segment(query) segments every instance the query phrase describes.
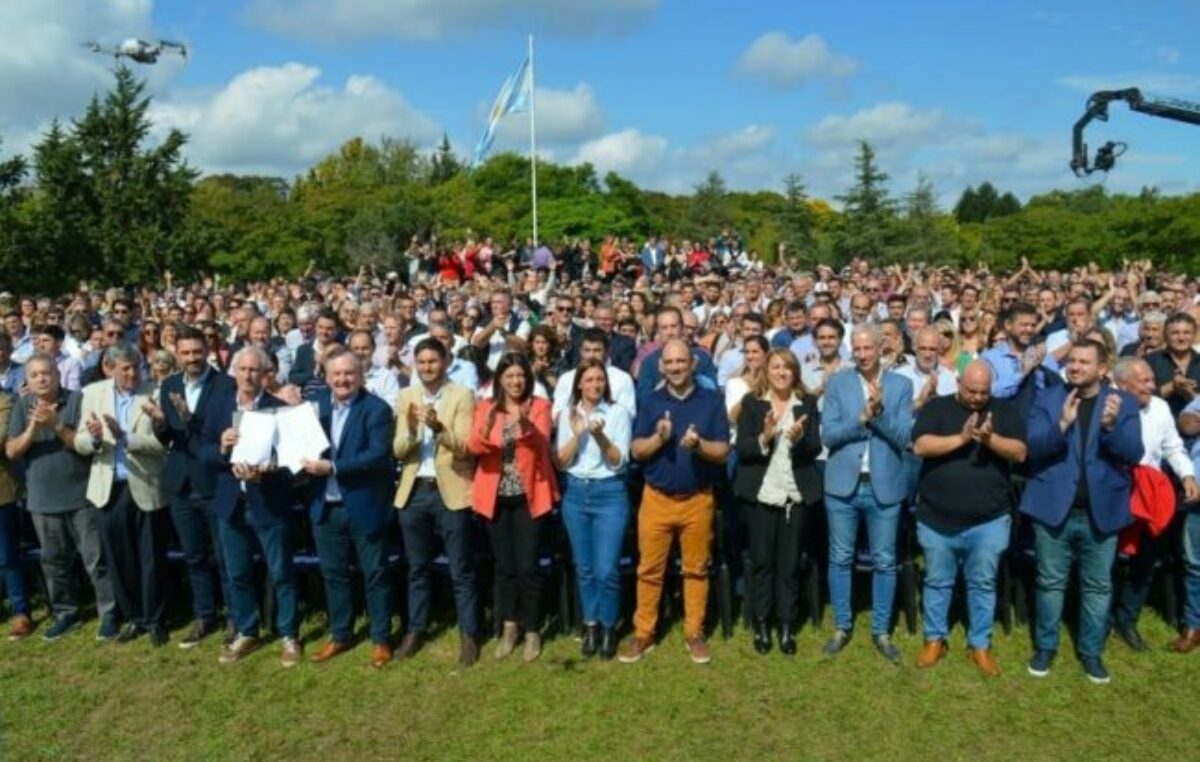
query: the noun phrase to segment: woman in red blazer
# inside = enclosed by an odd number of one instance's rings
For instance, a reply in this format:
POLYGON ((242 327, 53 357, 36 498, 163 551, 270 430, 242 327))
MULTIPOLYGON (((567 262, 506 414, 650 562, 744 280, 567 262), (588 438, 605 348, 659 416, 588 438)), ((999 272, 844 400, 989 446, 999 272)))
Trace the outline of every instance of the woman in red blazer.
POLYGON ((492 399, 477 404, 468 449, 479 458, 473 488, 473 509, 485 518, 495 561, 495 612, 503 620, 503 633, 494 656, 504 659, 514 651, 521 629, 525 632, 524 659, 528 662, 537 659, 541 652, 540 623, 541 617, 542 577, 538 562, 542 526, 559 495, 551 458, 551 406, 547 400, 533 397, 534 379, 527 357, 517 353, 503 354, 494 374, 492 399))

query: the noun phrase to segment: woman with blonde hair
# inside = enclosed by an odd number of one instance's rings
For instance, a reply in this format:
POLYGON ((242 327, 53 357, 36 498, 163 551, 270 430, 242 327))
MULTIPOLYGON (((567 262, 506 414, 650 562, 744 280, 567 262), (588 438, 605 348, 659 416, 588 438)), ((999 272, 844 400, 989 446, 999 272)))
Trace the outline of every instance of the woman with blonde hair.
POLYGON ((733 493, 742 503, 748 529, 751 564, 748 601, 754 626, 754 649, 761 655, 771 650, 771 619, 779 625, 779 651, 790 656, 796 653, 794 631, 796 612, 798 563, 807 511, 823 498, 823 486, 816 460, 822 450, 819 415, 815 398, 804 390, 796 357, 788 348, 776 348, 766 354, 764 386, 759 393, 745 396, 737 425, 738 464, 733 481, 733 493))

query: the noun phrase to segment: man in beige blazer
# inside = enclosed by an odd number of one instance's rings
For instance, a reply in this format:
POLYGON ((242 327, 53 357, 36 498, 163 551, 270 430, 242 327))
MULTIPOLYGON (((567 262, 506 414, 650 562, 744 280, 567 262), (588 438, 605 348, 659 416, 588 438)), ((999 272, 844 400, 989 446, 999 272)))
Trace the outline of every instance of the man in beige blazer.
POLYGON ((474 412, 474 399, 470 391, 447 380, 449 349, 435 338, 420 340, 414 352, 416 376, 412 384, 399 393, 395 407, 397 419, 393 450, 402 470, 394 504, 400 511, 400 521, 409 569, 407 631, 395 658, 411 658, 423 644, 427 632, 433 567, 438 537, 443 541, 452 579, 461 636, 459 664, 470 667, 478 658, 478 608, 472 547, 471 486, 475 470, 474 458, 467 454, 466 445, 474 412))
POLYGON ((116 640, 124 644, 148 632, 153 646, 166 645, 165 610, 166 550, 171 530, 161 480, 166 450, 154 431, 163 414, 154 401, 154 389, 140 381, 141 354, 130 344, 119 342, 107 348, 102 359, 107 379, 85 386, 81 408, 81 429, 74 442, 77 453, 92 460, 86 498, 101 511, 101 542, 112 576, 118 607, 125 623, 116 640))

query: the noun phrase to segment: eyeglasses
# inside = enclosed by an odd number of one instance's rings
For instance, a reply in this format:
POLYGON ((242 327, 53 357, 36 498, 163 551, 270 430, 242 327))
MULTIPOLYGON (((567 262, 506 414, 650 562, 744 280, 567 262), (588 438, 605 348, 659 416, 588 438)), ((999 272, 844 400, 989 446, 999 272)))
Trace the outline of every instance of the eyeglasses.
POLYGON ((562 313, 570 313, 574 311, 574 308, 569 306, 564 306, 560 305, 555 308, 557 312, 562 313))

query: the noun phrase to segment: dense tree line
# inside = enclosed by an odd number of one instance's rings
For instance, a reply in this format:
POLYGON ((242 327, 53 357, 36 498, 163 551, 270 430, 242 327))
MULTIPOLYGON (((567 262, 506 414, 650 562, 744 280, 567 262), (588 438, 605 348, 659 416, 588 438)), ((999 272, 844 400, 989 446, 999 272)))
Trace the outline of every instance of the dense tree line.
MULTIPOLYGON (((430 155, 404 140, 354 138, 297 178, 212 175, 201 178, 185 161, 186 135, 174 130, 152 146, 144 84, 122 68, 110 93, 92 99, 82 116, 65 125, 55 121, 28 157, 0 157, 0 287, 54 292, 81 280, 121 284, 153 281, 169 269, 182 278, 210 272, 238 279, 301 273, 311 260, 330 271, 363 265, 396 266, 413 237, 446 241, 490 237, 502 246, 531 234, 529 161, 515 154, 499 154, 469 173, 445 137, 430 155)), ((988 183, 966 189, 952 210, 940 209, 935 188, 924 176, 907 194, 895 195, 870 143, 862 142, 855 158, 855 183, 837 198, 841 211, 807 194, 803 177, 781 177, 779 191, 731 192, 715 169, 686 196, 646 190, 612 171, 601 178, 592 165, 538 164, 540 238, 553 245, 581 237, 598 241, 608 234, 636 239, 652 234, 705 239, 735 229, 760 258, 773 262, 781 252, 803 264, 841 262, 860 254, 882 262, 986 263, 997 268, 1014 267, 1024 255, 1035 267, 1065 267, 1092 260, 1102 265, 1146 257, 1167 268, 1200 271, 1200 194, 1164 198, 1151 188, 1136 196, 1108 194, 1102 186, 1037 195, 1024 204, 988 183)))

